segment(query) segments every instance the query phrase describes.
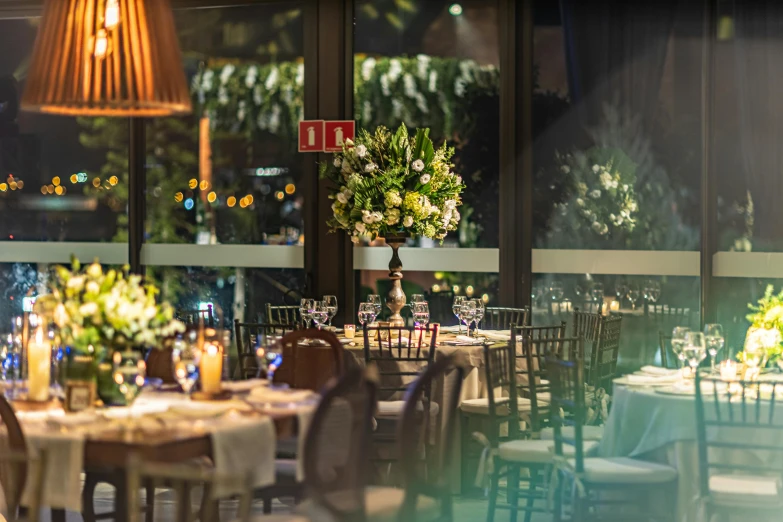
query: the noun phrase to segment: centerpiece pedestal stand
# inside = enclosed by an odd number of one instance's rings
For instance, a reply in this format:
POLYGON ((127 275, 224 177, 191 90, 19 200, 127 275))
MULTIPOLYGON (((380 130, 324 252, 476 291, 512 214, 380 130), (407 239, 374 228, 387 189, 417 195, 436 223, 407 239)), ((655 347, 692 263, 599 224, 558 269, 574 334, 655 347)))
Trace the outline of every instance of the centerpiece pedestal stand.
POLYGON ((401 281, 403 277, 402 270, 403 266, 398 254, 398 248, 406 242, 406 234, 396 234, 385 237, 385 242, 393 249, 393 255, 389 265, 389 278, 392 282, 392 287, 386 298, 386 305, 390 310, 392 314, 389 320, 390 326, 405 326, 405 321, 401 316, 400 312, 406 303, 406 297, 401 286, 401 281))

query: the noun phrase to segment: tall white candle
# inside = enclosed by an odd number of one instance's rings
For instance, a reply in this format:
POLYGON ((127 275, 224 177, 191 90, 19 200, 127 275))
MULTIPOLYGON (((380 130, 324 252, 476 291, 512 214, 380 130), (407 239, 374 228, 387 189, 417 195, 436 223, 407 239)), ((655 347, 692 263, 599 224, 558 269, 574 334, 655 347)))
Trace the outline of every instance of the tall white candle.
POLYGON ((35 401, 47 401, 49 398, 49 393, 51 374, 51 345, 40 326, 36 331, 35 337, 31 341, 28 346, 27 354, 28 360, 28 399, 35 401))
POLYGON ((210 394, 217 394, 221 392, 221 382, 223 358, 221 351, 215 344, 207 343, 204 347, 201 357, 200 366, 201 391, 210 394))

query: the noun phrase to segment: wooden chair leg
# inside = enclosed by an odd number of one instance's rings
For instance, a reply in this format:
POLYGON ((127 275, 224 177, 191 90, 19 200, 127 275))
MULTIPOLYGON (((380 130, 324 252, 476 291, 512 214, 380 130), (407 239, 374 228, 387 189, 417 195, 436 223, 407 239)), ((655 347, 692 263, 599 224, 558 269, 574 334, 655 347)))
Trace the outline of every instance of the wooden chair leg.
MULTIPOLYGON (((564 488, 562 486, 562 473, 559 473, 557 489, 550 494, 554 494, 553 516, 552 518, 553 522, 562 522, 563 519, 562 512, 563 507, 562 498, 564 488)), ((554 486, 550 483, 549 487, 554 486)))
POLYGON ((534 500, 533 495, 535 494, 539 476, 539 470, 534 467, 530 467, 530 477, 528 491, 528 497, 526 503, 525 522, 531 522, 532 516, 532 510, 534 506, 534 500))
POLYGON ((517 517, 519 508, 518 504, 520 483, 520 466, 516 464, 510 464, 509 462, 508 467, 509 471, 507 477, 507 497, 510 508, 510 522, 517 522, 517 517))
POLYGON ((498 494, 499 492, 499 462, 495 462, 494 470, 490 479, 490 486, 488 507, 487 522, 494 522, 495 512, 498 494))
POLYGON ((86 475, 82 493, 82 514, 84 522, 96 522, 94 507, 94 494, 97 486, 97 482, 91 474, 87 473, 86 475))
POLYGON ((151 484, 147 484, 145 487, 146 496, 145 501, 145 522, 154 522, 155 506, 155 487, 151 484))
POLYGON ((272 510, 272 499, 269 497, 265 497, 263 500, 263 513, 266 514, 271 514, 272 510))

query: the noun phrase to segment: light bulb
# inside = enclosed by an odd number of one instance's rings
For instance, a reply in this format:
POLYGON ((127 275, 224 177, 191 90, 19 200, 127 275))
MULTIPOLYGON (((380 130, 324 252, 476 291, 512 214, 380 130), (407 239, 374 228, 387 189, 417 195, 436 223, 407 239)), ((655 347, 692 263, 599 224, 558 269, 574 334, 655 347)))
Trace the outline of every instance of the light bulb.
POLYGON ((94 38, 94 49, 93 53, 96 58, 101 59, 105 57, 108 53, 108 41, 107 34, 105 29, 100 29, 97 34, 94 38))
POLYGON ((110 30, 115 28, 119 25, 120 21, 120 12, 118 0, 108 0, 106 7, 104 20, 105 22, 105 28, 110 30))

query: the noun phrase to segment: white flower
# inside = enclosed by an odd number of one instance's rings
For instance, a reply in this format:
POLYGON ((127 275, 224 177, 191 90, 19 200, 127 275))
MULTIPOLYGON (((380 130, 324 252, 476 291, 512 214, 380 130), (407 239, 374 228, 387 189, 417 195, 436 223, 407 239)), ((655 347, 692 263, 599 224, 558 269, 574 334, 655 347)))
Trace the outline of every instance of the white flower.
POLYGON ((424 185, 430 182, 431 178, 432 177, 428 174, 423 174, 419 179, 420 183, 424 185))
POLYGON ((415 98, 417 92, 416 88, 416 84, 415 80, 411 74, 407 73, 403 76, 404 93, 407 97, 411 98, 415 98))
POLYGON ((452 222, 455 226, 460 220, 461 216, 459 212, 456 208, 452 211, 452 222))
POLYGON ((86 286, 86 292, 90 294, 98 294, 100 291, 100 286, 97 282, 93 281, 89 281, 86 286))
POLYGON ((354 226, 356 231, 359 233, 364 233, 366 229, 366 228, 365 224, 361 222, 357 222, 354 226))
POLYGON ((88 276, 94 279, 99 278, 102 274, 102 268, 100 264, 94 262, 88 266, 86 272, 88 276))
POLYGON ((335 167, 339 168, 342 166, 342 162, 340 158, 339 157, 335 157, 333 163, 335 167))
POLYGON ((66 325, 69 320, 69 317, 65 307, 62 303, 58 303, 54 311, 53 317, 54 321, 57 326, 62 327, 66 325))
POLYGON ((250 67, 249 66, 245 80, 245 84, 248 89, 252 88, 255 84, 257 79, 259 70, 257 66, 254 65, 250 67))
POLYGON ((456 183, 458 184, 462 184, 462 180, 461 176, 457 175, 459 176, 456 176, 456 183))
POLYGON ((382 213, 377 211, 376 211, 372 213, 372 221, 375 223, 383 221, 384 218, 382 213))
POLYGON ((352 236, 351 239, 352 243, 357 244, 360 242, 359 238, 356 236, 352 236))
POLYGON ((260 85, 256 85, 253 90, 253 100, 256 106, 258 106, 262 104, 263 100, 263 95, 262 90, 260 85))
POLYGON ((354 145, 354 141, 351 139, 349 138, 345 140, 345 145, 349 147, 353 147, 354 145))
POLYGON ((365 165, 364 170, 365 172, 370 173, 374 172, 377 169, 377 165, 373 163, 367 163, 369 164, 365 165))
POLYGON ((382 94, 387 97, 391 95, 390 87, 389 78, 387 74, 382 74, 380 77, 380 83, 382 91, 382 94))
POLYGON ((399 209, 392 208, 386 211, 386 224, 390 225, 394 225, 400 222, 400 213, 399 209))
POLYGON ((582 215, 589 218, 591 216, 591 212, 590 211, 586 209, 582 209, 581 211, 582 215))
POLYGON ((423 161, 420 159, 416 159, 412 164, 413 171, 420 172, 424 169, 425 165, 423 161))
POLYGON ((226 87, 221 85, 218 90, 218 103, 223 106, 227 105, 230 100, 226 87))
POLYGON ((240 122, 244 121, 246 117, 246 101, 242 100, 241 100, 238 105, 237 118, 240 122))
POLYGON ((584 206, 584 200, 581 198, 577 198, 576 202, 577 206, 581 207, 584 206))
POLYGON ((234 72, 236 68, 233 64, 228 64, 223 67, 220 76, 221 85, 225 85, 229 80, 231 76, 234 72))
POLYGON ((367 224, 372 224, 373 222, 373 217, 372 212, 365 210, 363 211, 362 212, 362 221, 367 224))
POLYGON ((602 235, 606 235, 608 232, 608 226, 605 224, 603 224, 601 228, 600 233, 602 235))
POLYGON ((342 172, 349 174, 353 172, 350 163, 347 161, 343 161, 342 164, 342 172))
POLYGON ((444 214, 443 217, 442 224, 443 222, 443 227, 447 227, 449 224, 451 220, 452 216, 452 211, 449 209, 447 209, 444 214))
POLYGON ((99 309, 97 303, 93 302, 83 303, 79 308, 79 312, 81 315, 86 317, 95 315, 99 309))
POLYGON ((445 208, 448 209, 452 210, 456 209, 456 204, 457 206, 456 200, 452 199, 450 199, 445 202, 445 208))
POLYGON ((616 218, 615 214, 611 213, 609 216, 610 221, 614 222, 616 218))
POLYGON ((367 153, 367 149, 365 145, 359 145, 355 148, 355 152, 358 158, 364 158, 367 153))
POLYGON ((611 188, 612 180, 611 175, 606 172, 602 172, 599 177, 601 185, 606 189, 607 189, 611 188))
POLYGON ((566 174, 569 174, 570 172, 570 167, 567 165, 562 165, 561 167, 561 171, 566 174))
POLYGON ((431 93, 435 93, 437 89, 437 81, 438 75, 436 71, 432 70, 429 74, 428 83, 428 91, 431 93))
POLYGON ((600 171, 600 167, 596 164, 594 165, 593 165, 592 169, 594 173, 598 173, 600 171))
POLYGON ((634 212, 638 210, 638 206, 636 202, 635 201, 631 201, 628 206, 629 210, 632 212, 634 212))
POLYGON ((376 59, 369 57, 362 62, 361 73, 362 79, 366 82, 370 80, 371 76, 376 64, 376 59))
POLYGON ((271 71, 264 84, 267 91, 272 91, 277 84, 278 78, 278 71, 277 67, 273 67, 271 71))
POLYGON ((403 220, 403 225, 406 227, 410 227, 412 226, 414 221, 412 216, 406 216, 403 220))
POLYGON ((629 185, 627 184, 623 184, 622 189, 625 193, 626 192, 629 190, 629 185))
POLYGON ((343 192, 339 192, 336 197, 338 202, 339 202, 342 204, 346 204, 348 203, 348 199, 343 192))
POLYGON ((596 199, 600 198, 601 194, 601 191, 597 189, 594 189, 594 190, 590 192, 590 196, 595 199, 596 199))
POLYGON ((595 220, 592 224, 592 228, 595 232, 599 233, 601 229, 601 224, 596 221, 595 220))
POLYGON ((618 226, 622 225, 624 221, 624 218, 621 216, 616 218, 615 223, 618 226))
POLYGON ((82 276, 76 276, 69 279, 66 286, 71 289, 81 290, 84 286, 85 278, 82 276))
POLYGON ((417 74, 421 79, 425 79, 427 75, 427 71, 430 65, 431 60, 430 56, 423 54, 419 54, 417 57, 417 74))
POLYGON ((396 81, 403 72, 401 64, 399 59, 394 58, 390 60, 390 67, 388 73, 389 79, 392 81, 396 81))
POLYGON ((212 90, 213 84, 214 71, 209 69, 205 71, 202 77, 202 89, 206 91, 212 90))

